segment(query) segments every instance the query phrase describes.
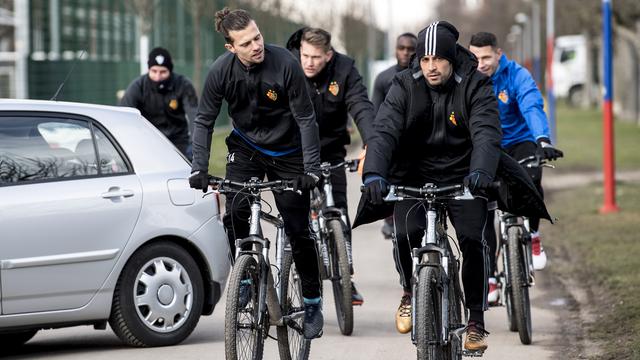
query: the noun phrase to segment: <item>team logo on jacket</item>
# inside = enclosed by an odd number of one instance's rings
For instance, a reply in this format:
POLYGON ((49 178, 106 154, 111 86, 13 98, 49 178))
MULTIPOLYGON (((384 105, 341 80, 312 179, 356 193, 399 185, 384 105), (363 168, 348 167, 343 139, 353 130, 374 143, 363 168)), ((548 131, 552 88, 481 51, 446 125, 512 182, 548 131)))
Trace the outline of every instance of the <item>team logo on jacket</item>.
POLYGON ((270 90, 267 91, 266 96, 271 100, 275 102, 276 101, 278 96, 276 91, 270 89, 270 90))
POLYGON ((457 126, 457 121, 455 115, 454 111, 453 113, 452 111, 449 117, 449 121, 456 126, 457 126))
POLYGON ((171 99, 169 103, 169 108, 173 110, 177 110, 178 108, 178 103, 177 99, 171 99))
POLYGON ((336 81, 332 81, 329 86, 328 89, 328 90, 332 95, 337 96, 340 90, 338 83, 336 81))
POLYGON ((499 94, 498 96, 499 100, 505 104, 508 102, 509 98, 509 97, 506 90, 502 90, 499 94))

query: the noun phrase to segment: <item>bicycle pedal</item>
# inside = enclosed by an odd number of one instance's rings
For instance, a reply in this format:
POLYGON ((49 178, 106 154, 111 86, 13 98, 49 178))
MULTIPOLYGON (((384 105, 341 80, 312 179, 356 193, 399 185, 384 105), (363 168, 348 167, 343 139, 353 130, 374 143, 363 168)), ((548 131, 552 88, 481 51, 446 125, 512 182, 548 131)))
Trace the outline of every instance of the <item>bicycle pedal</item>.
POLYGON ((484 350, 476 350, 472 351, 472 350, 463 349, 462 351, 462 355, 466 357, 482 357, 484 353, 484 350))

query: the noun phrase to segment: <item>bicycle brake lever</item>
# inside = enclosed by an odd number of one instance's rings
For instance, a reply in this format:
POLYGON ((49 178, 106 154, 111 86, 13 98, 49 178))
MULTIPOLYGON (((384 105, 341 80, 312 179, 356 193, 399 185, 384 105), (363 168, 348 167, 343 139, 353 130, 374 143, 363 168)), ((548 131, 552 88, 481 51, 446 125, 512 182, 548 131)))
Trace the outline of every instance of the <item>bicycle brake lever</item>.
POLYGON ((473 200, 474 198, 469 189, 465 186, 461 195, 458 195, 453 198, 456 200, 473 200))

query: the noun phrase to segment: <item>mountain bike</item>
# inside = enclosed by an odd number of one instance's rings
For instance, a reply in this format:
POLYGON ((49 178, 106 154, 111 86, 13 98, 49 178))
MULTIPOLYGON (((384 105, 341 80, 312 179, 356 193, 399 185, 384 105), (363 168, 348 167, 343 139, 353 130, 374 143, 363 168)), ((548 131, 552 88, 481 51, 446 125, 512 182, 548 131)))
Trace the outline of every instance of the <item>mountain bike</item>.
POLYGON ((241 193, 251 200, 250 233, 248 237, 236 240, 235 262, 227 288, 227 295, 225 313, 225 355, 227 360, 262 359, 265 338, 269 336, 269 326, 276 326, 280 360, 308 360, 310 349, 310 340, 305 339, 303 333, 304 309, 301 281, 293 261, 291 247, 284 231, 284 223, 281 218, 262 211, 262 202, 261 193, 265 191, 292 191, 292 180, 280 180, 265 182, 253 177, 249 182, 238 182, 214 177, 210 177, 209 183, 221 193, 227 193, 229 197, 241 193), (261 219, 275 226, 276 230, 276 249, 275 264, 270 264, 269 253, 271 242, 262 235, 261 219))
POLYGON ((420 188, 391 185, 389 193, 384 200, 390 202, 409 200, 419 200, 426 209, 426 229, 422 238, 421 247, 412 249, 413 267, 413 275, 411 280, 412 292, 412 340, 417 349, 417 359, 449 359, 458 360, 464 356, 482 356, 482 353, 472 353, 462 349, 462 337, 468 317, 459 278, 460 260, 452 251, 447 233, 447 209, 446 205, 448 200, 474 200, 473 196, 462 184, 438 187, 433 184, 427 184, 420 188), (465 318, 463 323, 462 314, 465 318))
POLYGON ((337 317, 340 330, 343 335, 351 335, 353 328, 353 312, 351 275, 353 271, 350 232, 348 231, 349 223, 345 210, 335 206, 333 195, 333 189, 331 181, 331 170, 344 167, 353 172, 357 171, 359 160, 349 160, 332 165, 327 162, 321 163, 321 189, 315 188, 311 193, 311 204, 310 217, 312 233, 314 235, 319 256, 318 263, 321 279, 326 280, 331 280, 337 317))
MULTIPOLYGON (((535 283, 532 252, 531 235, 528 218, 514 215, 497 210, 499 222, 497 259, 502 258, 502 271, 496 276, 501 289, 500 299, 504 299, 510 331, 518 332, 521 343, 527 345, 532 343, 532 326, 531 307, 529 295, 529 290, 535 283)), ((545 159, 540 159, 535 156, 531 156, 518 161, 525 167, 554 167, 547 163, 545 159)))

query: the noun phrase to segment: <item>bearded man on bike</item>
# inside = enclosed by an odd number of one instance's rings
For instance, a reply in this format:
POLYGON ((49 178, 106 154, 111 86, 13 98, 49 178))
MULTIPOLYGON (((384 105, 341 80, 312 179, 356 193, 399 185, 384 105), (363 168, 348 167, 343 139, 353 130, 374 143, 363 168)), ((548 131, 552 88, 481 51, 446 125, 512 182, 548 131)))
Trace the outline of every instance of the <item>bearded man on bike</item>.
MULTIPOLYGON (((320 156, 322 162, 328 162, 334 165, 345 161, 346 151, 345 145, 350 144, 350 136, 347 129, 350 114, 353 119, 365 145, 372 132, 372 124, 375 117, 372 104, 368 97, 367 91, 353 59, 334 50, 331 44, 331 34, 323 29, 305 27, 295 32, 288 41, 287 48, 300 60, 305 77, 308 90, 313 103, 320 134, 320 156)), ((344 166, 331 170, 331 180, 333 187, 333 195, 336 207, 343 209, 349 221, 345 225, 350 233, 351 226, 348 215, 346 172, 344 166)), ((364 300, 352 281, 352 305, 362 305, 364 300)), ((349 242, 352 236, 348 236, 349 242)))
MULTIPOLYGON (((471 37, 469 49, 478 58, 478 71, 489 77, 493 80, 493 88, 495 96, 498 100, 498 105, 503 136, 501 145, 507 153, 517 160, 521 160, 531 156, 535 156, 541 159, 556 159, 563 156, 562 152, 551 145, 548 122, 544 109, 544 102, 541 94, 529 72, 513 60, 509 60, 499 47, 495 35, 487 32, 478 32, 471 37)), ((540 217, 530 217, 530 221, 533 264, 534 270, 542 270, 546 265, 547 257, 542 246, 539 231, 540 217)), ((498 303, 499 290, 494 275, 496 270, 495 257, 497 242, 494 228, 490 226, 486 235, 491 251, 490 273, 488 301, 492 303, 498 303)), ((540 194, 544 195, 541 181, 542 173, 542 167, 525 167, 540 194)), ((489 215, 489 222, 493 225, 494 213, 493 209, 489 215)))
MULTIPOLYGON (((486 297, 489 254, 483 231, 487 224, 487 201, 482 194, 492 185, 500 157, 501 132, 497 107, 490 78, 478 72, 475 57, 465 48, 457 44, 459 33, 453 25, 445 21, 437 21, 422 30, 418 36, 416 55, 411 67, 397 74, 374 123, 375 134, 369 141, 363 176, 365 186, 363 200, 375 204, 381 204, 390 184, 399 184, 418 187, 430 182, 440 186, 464 183, 477 198, 473 200, 452 200, 448 202, 448 213, 456 232, 463 257, 462 278, 467 307, 470 311, 464 346, 469 351, 484 351, 487 347, 483 313, 487 308, 486 297)), ((425 210, 419 202, 403 201, 396 203, 393 211, 395 232, 394 258, 404 292, 396 316, 396 326, 399 333, 411 332, 411 291, 412 265, 411 248, 419 247, 425 226, 425 210)))
MULTIPOLYGON (((305 307, 304 324, 304 336, 309 339, 321 336, 323 324, 321 308, 321 288, 315 243, 310 235, 308 214, 310 210, 309 190, 315 186, 319 178, 320 162, 318 129, 312 104, 308 94, 303 73, 298 62, 288 50, 273 45, 265 44, 259 28, 247 11, 224 9, 216 13, 216 30, 225 37, 227 53, 220 56, 213 64, 207 76, 194 126, 192 175, 189 180, 191 187, 208 191, 208 169, 213 129, 223 101, 227 100, 229 114, 233 120, 233 130, 226 140, 228 151, 225 179, 243 182, 255 177, 261 180, 266 176, 271 180, 295 178, 294 191, 274 195, 277 207, 284 221, 285 231, 291 242, 295 264, 300 274, 305 307)), ((248 198, 239 192, 236 196, 227 196, 224 223, 228 235, 231 254, 235 253, 235 240, 248 236, 250 212, 248 198)))

